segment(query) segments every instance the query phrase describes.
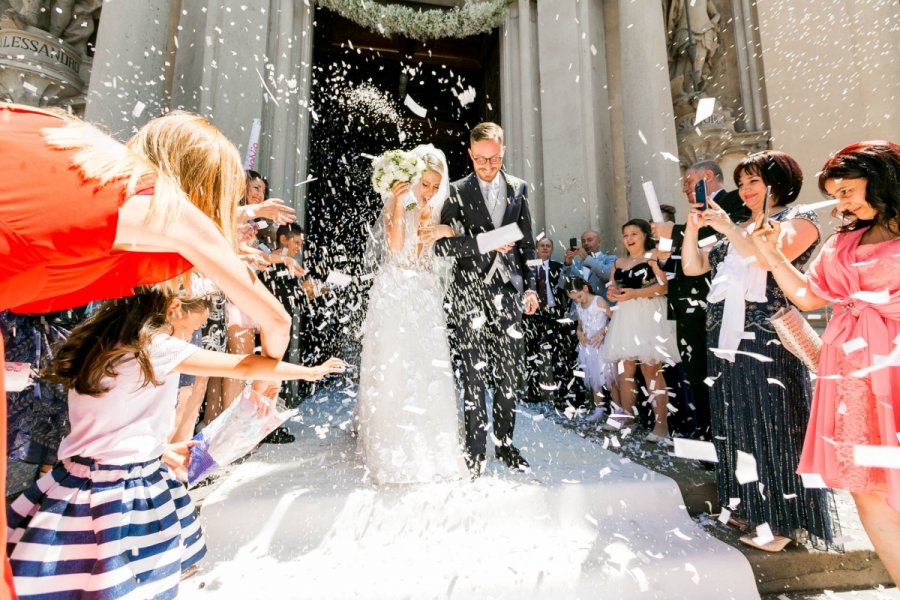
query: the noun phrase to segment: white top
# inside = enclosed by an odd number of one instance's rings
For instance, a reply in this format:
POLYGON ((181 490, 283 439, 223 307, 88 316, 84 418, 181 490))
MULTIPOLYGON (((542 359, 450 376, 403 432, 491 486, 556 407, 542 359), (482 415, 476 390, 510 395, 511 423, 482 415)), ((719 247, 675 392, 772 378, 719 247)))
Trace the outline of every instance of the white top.
POLYGON ((116 365, 117 378, 103 378, 102 384, 110 390, 99 397, 86 396, 70 390, 68 396, 68 404, 71 432, 62 440, 58 453, 60 459, 76 456, 91 458, 100 463, 117 465, 149 461, 162 455, 166 441, 175 424, 175 408, 177 400, 179 375, 172 370, 199 348, 187 342, 165 334, 155 334, 148 353, 157 379, 162 385, 156 386, 151 383, 146 385, 137 361, 133 357, 116 365))

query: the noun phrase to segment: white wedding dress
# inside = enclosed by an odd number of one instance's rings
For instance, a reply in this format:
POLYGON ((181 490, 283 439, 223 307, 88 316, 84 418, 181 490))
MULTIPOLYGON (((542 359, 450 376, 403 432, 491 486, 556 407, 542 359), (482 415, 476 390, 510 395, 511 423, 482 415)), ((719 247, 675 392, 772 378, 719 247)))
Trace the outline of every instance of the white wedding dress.
POLYGON ((369 294, 368 312, 364 321, 359 390, 357 398, 358 444, 370 476, 377 483, 414 483, 458 479, 463 471, 458 400, 451 362, 443 304, 444 290, 440 268, 429 249, 419 253, 416 232, 420 216, 420 208, 406 212, 405 246, 398 252, 382 251, 381 263, 369 294))

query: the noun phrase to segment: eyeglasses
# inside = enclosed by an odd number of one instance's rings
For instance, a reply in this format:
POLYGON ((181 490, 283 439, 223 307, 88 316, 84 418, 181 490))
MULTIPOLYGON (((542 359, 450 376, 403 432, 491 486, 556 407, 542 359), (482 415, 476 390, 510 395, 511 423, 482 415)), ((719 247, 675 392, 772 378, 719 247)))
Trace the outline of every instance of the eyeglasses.
POLYGON ((480 166, 484 166, 489 163, 492 165, 498 165, 502 163, 503 158, 503 154, 500 154, 489 158, 478 156, 473 156, 472 158, 476 165, 480 166))

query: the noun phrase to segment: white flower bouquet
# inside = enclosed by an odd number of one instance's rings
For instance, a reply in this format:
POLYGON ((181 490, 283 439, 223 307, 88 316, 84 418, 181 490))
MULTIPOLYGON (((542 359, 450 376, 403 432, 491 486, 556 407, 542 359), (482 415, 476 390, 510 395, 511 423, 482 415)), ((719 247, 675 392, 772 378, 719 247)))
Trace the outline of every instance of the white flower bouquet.
MULTIPOLYGON (((372 183, 375 190, 384 197, 390 197, 392 193, 392 187, 397 181, 411 183, 422 175, 425 169, 425 165, 421 158, 411 153, 400 150, 390 150, 373 160, 373 170, 372 183)), ((414 196, 410 192, 405 199, 405 210, 413 210, 416 206, 417 202, 414 196)))

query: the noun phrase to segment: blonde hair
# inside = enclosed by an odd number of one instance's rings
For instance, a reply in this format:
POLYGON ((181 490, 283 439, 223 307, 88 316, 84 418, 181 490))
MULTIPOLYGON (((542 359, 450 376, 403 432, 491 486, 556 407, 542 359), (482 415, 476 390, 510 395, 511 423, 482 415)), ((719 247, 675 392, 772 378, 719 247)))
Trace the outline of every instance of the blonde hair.
POLYGON ((495 141, 502 145, 504 142, 504 134, 503 130, 498 124, 491 122, 482 122, 477 125, 471 130, 470 137, 470 143, 488 140, 495 141))
POLYGON ((130 149, 140 153, 157 166, 161 173, 177 181, 191 203, 214 221, 225 238, 234 246, 236 226, 235 217, 236 207, 245 194, 246 178, 238 150, 219 130, 202 117, 182 111, 173 111, 146 124, 127 144, 130 149))
POLYGON ((425 165, 427 171, 432 171, 441 175, 441 176, 445 176, 444 167, 440 159, 434 155, 426 153, 421 157, 425 165))
POLYGON ((180 215, 182 198, 188 200, 212 220, 229 243, 235 245, 235 207, 244 194, 245 178, 238 151, 223 134, 201 117, 179 111, 150 121, 125 146, 97 128, 74 117, 67 116, 68 124, 61 127, 44 129, 42 134, 50 147, 74 151, 73 164, 78 167, 85 179, 97 181, 101 186, 113 181, 124 180, 126 197, 134 195, 140 185, 154 181, 154 190, 148 220, 160 219, 165 227, 180 215))

